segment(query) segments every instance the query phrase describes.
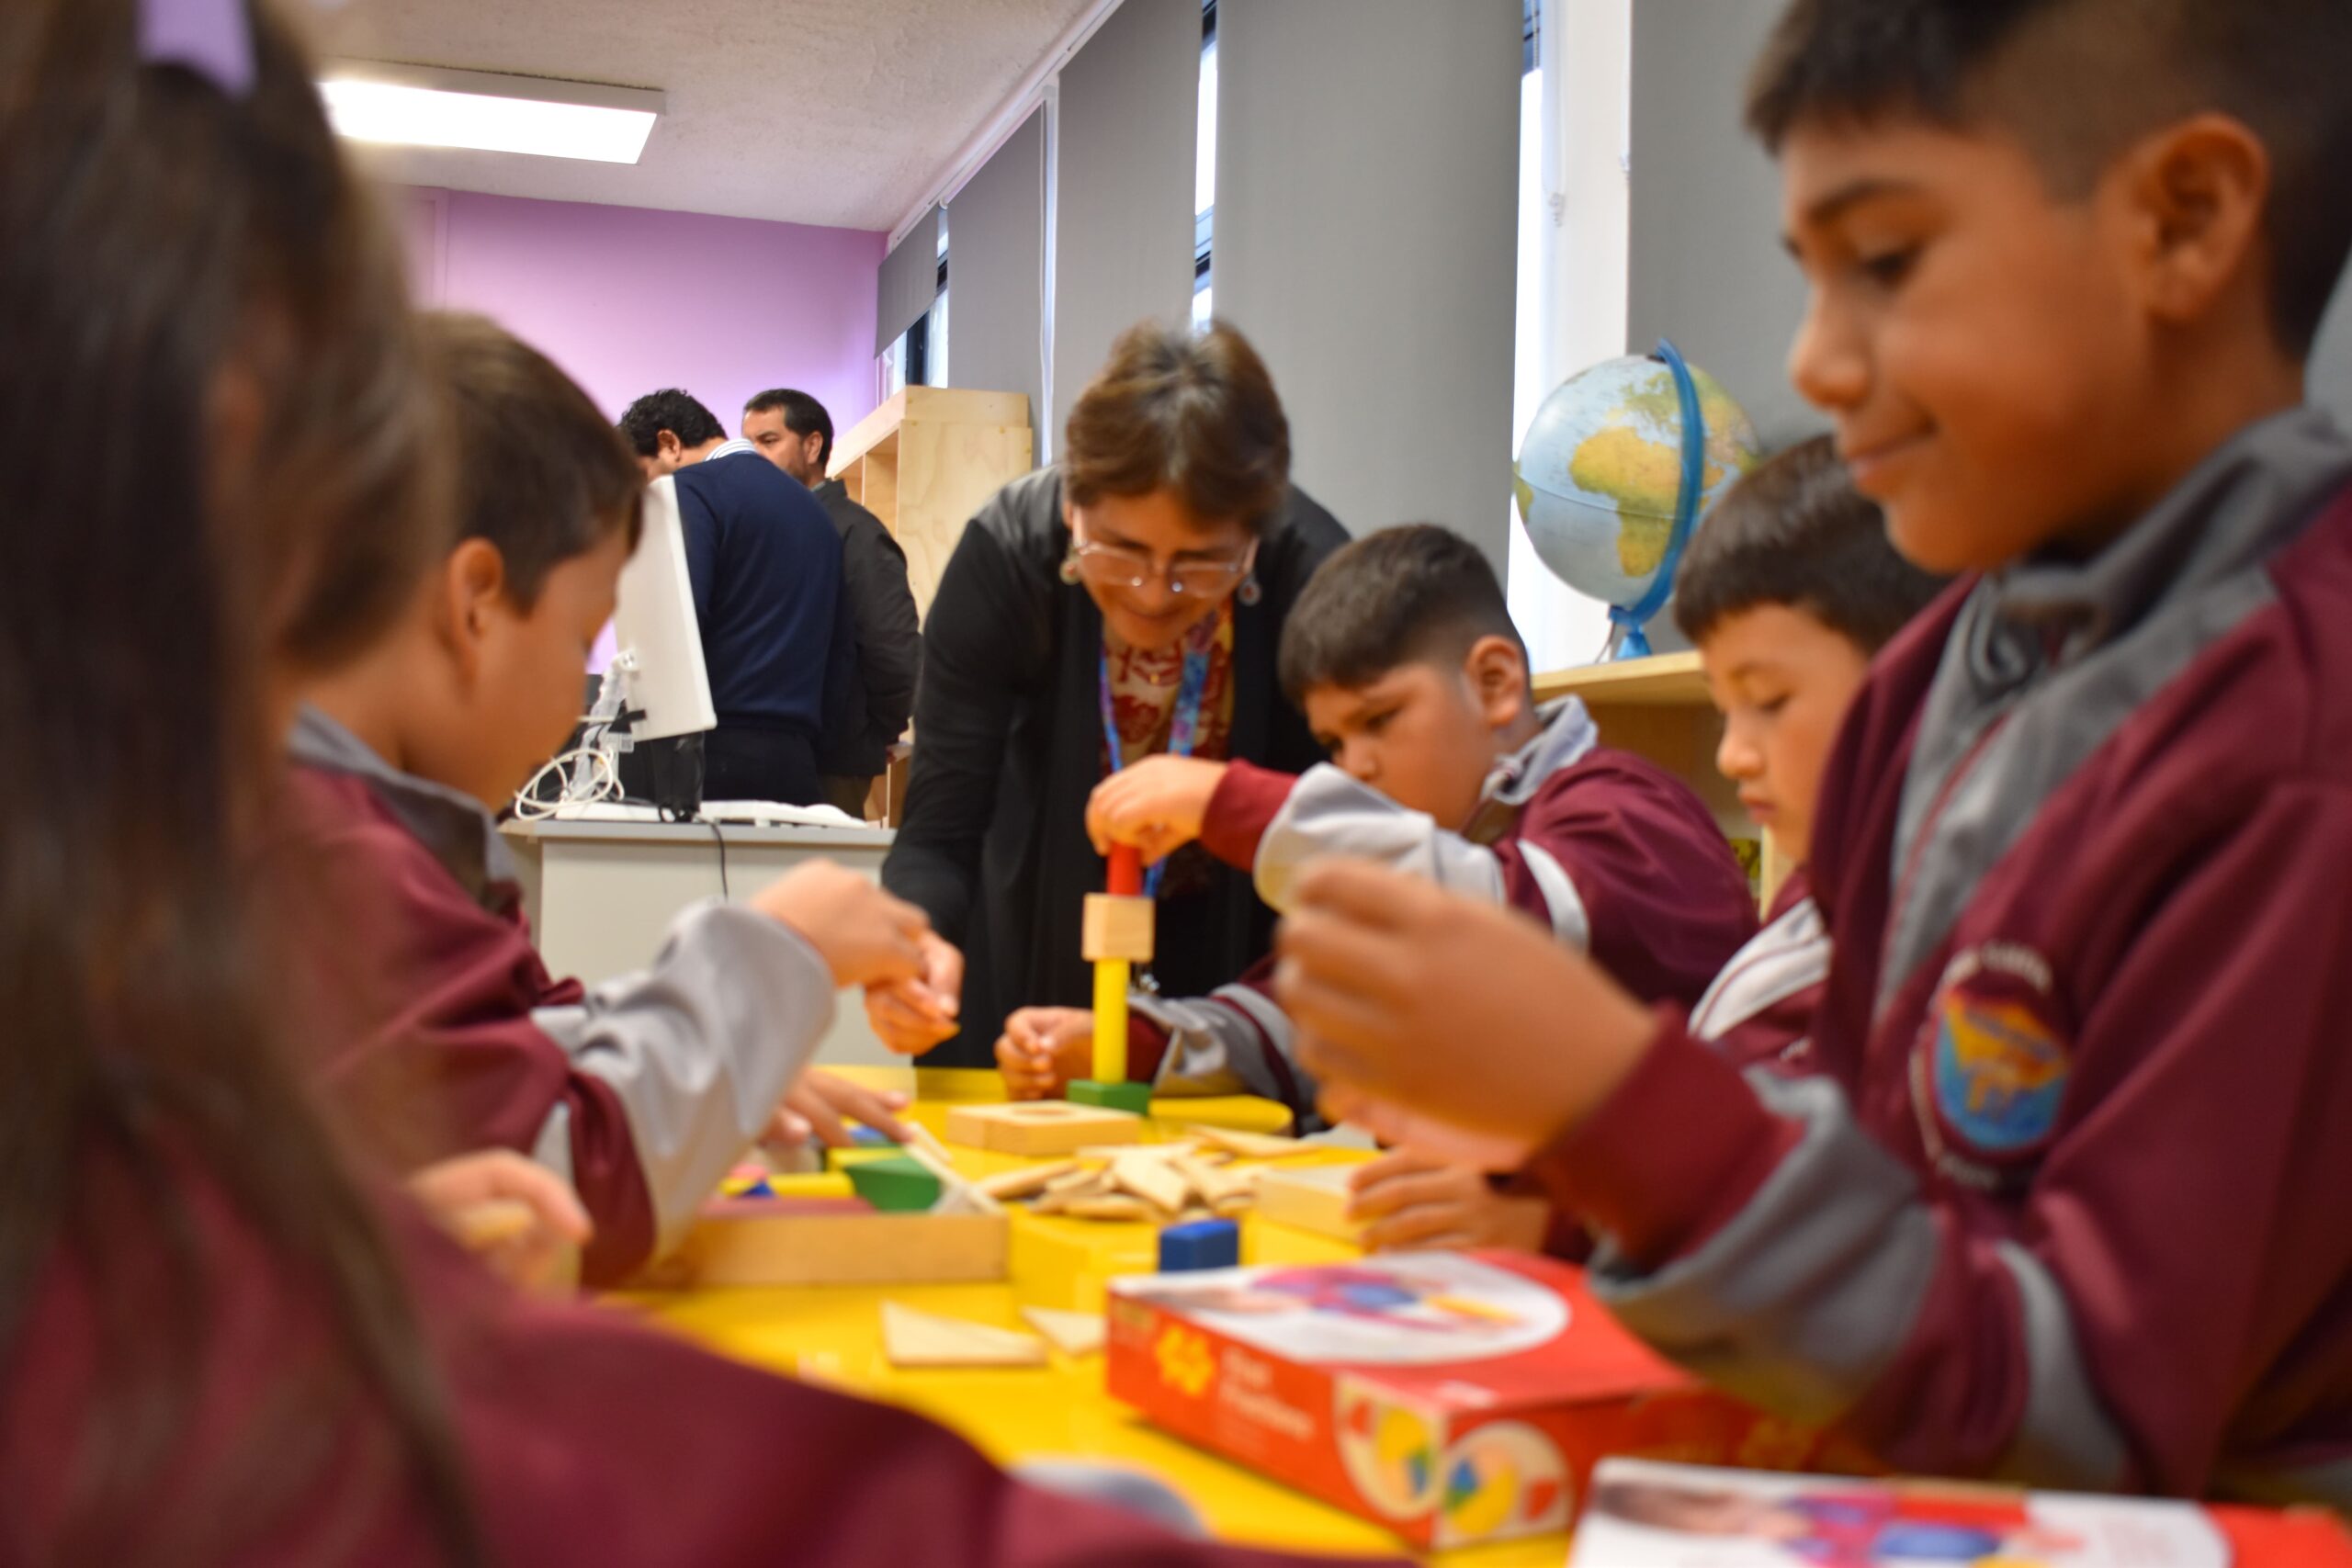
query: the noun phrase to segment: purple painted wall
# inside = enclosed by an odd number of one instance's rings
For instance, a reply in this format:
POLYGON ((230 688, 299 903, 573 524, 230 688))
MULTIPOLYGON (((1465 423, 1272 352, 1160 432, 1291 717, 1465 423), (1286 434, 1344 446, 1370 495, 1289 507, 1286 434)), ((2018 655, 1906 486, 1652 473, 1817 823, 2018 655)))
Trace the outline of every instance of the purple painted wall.
POLYGON ((577 379, 616 418, 635 396, 665 386, 682 386, 701 400, 733 434, 745 399, 773 385, 796 386, 820 398, 843 432, 876 406, 876 378, 872 345, 884 233, 722 217, 410 187, 399 194, 415 293, 422 303, 483 312, 540 348, 577 379))

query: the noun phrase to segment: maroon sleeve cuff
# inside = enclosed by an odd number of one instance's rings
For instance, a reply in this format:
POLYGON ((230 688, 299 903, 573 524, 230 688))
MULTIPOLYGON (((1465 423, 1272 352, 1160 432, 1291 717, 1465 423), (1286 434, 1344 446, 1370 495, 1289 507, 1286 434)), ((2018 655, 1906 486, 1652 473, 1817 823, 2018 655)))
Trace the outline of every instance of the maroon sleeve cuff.
POLYGON ((1130 1008, 1128 1016, 1127 1078, 1133 1082, 1156 1084, 1161 1064, 1170 1043, 1170 1034, 1156 1022, 1130 1008))
POLYGON ((1697 1246, 1743 1208, 1802 1134, 1800 1128, 1767 1110, 1736 1067, 1688 1032, 1678 1009, 1660 1008, 1661 1029, 1635 1068, 1590 1117, 1542 1151, 1529 1168, 1548 1197, 1615 1241, 1637 1264, 1650 1269, 1697 1246))
POLYGON ((1252 871, 1260 841, 1296 783, 1296 776, 1260 767, 1243 760, 1229 762, 1204 814, 1200 842, 1216 858, 1244 872, 1252 871))

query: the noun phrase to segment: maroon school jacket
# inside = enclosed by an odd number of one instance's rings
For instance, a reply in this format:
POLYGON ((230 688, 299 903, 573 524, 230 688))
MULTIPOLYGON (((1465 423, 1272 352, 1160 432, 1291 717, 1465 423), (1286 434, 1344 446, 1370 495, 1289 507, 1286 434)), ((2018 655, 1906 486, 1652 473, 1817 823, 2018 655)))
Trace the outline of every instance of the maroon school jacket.
MULTIPOLYGON (((1466 831, 1453 833, 1327 764, 1295 776, 1241 762, 1230 764, 1205 814, 1201 842, 1222 860, 1254 872, 1261 896, 1284 909, 1290 876, 1314 854, 1346 853, 1385 861, 1448 886, 1513 906, 1595 959, 1643 999, 1693 1004, 1757 927, 1753 895, 1721 829, 1688 785, 1643 759, 1602 745, 1581 703, 1572 698, 1545 706, 1540 734, 1496 768, 1466 831)), ((1315 1087, 1295 1061, 1291 1027, 1271 993, 1272 959, 1207 998, 1181 1001, 1138 997, 1135 1010, 1136 1075, 1158 1077, 1163 1092, 1253 1092, 1283 1100, 1305 1120, 1312 1116, 1315 1087)))
POLYGON ((1614 1241, 1595 1277, 1622 1319, 1667 1354, 1772 1409, 1840 1426, 1905 1471, 2007 1475, 2040 1483, 2352 1502, 2352 452, 2322 416, 2298 412, 2250 428, 2091 563, 2034 562, 1954 591, 1882 656, 1841 732, 1824 782, 1812 872, 1835 949, 1807 1076, 1743 1075, 1674 1019, 1611 1099, 1541 1157, 1547 1190, 1614 1241))
POLYGON ((1804 867, 1792 870, 1777 891, 1762 929, 1720 971, 1690 1015, 1689 1028, 1741 1066, 1765 1063, 1799 1065, 1810 1055, 1809 1032, 1826 984, 1830 942, 1804 867))
MULTIPOLYGON (((1181 1540, 1125 1513, 1020 1484, 954 1434, 908 1411, 818 1389, 730 1362, 598 1309, 524 1300, 482 1273, 397 1197, 386 1205, 434 1370, 448 1395, 465 1480, 492 1561, 505 1568, 627 1563, 631 1568, 948 1568, 1153 1564, 1265 1568, 1302 1560, 1181 1540)), ((149 1245, 119 1248, 127 1285, 155 1299, 141 1318, 151 1348, 169 1348, 171 1328, 191 1330, 176 1365, 191 1378, 191 1405, 164 1454, 165 1480, 136 1509, 116 1513, 104 1559, 220 1568, 287 1564, 440 1568, 447 1562, 385 1422, 338 1381, 319 1302, 196 1169, 131 1215, 149 1245), (197 1267, 195 1288, 171 1269, 159 1213, 167 1202, 183 1208, 197 1267)), ((85 1267, 54 1258, 17 1330, 0 1396, 0 1563, 54 1562, 56 1517, 86 1452, 105 1342, 85 1267)))
POLYGON ((561 1046, 533 1021, 533 1010, 580 1002, 580 983, 552 978, 532 943, 513 884, 469 888, 358 773, 300 764, 289 770, 280 840, 271 848, 271 872, 303 912, 302 955, 313 966, 304 996, 311 1053, 327 1091, 362 1123, 374 1123, 403 1167, 494 1145, 530 1155, 557 1106, 568 1109, 571 1178, 596 1227, 582 1260, 583 1279, 602 1283, 626 1277, 653 1251, 655 1214, 624 1105, 608 1081, 576 1068, 561 1046))

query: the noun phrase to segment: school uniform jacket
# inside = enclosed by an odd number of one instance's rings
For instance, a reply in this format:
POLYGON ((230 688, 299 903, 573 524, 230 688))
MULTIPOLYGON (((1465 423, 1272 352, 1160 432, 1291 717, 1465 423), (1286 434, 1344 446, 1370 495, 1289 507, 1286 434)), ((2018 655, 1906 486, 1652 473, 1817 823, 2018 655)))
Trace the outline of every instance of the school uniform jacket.
MULTIPOLYGON (((1413 871, 1446 887, 1519 908, 1594 959, 1645 999, 1692 1002, 1756 927, 1753 896, 1721 829, 1686 784, 1640 758, 1603 746, 1581 701, 1572 697, 1545 706, 1540 733, 1494 769, 1466 829, 1453 832, 1323 762, 1296 777, 1240 762, 1229 766, 1204 815, 1202 842, 1223 861, 1252 872, 1259 893, 1273 909, 1286 910, 1298 870, 1317 855, 1348 854, 1413 871)), ((1295 1061, 1291 1024, 1272 997, 1270 962, 1202 998, 1175 1000, 1136 994, 1138 1071, 1153 1070, 1164 1093, 1250 1093, 1280 1100, 1310 1119, 1317 1089, 1295 1061)))
POLYGON ((403 1166, 494 1145, 528 1155, 574 1184, 596 1227, 582 1267, 589 1282, 616 1281, 676 1241, 717 1181, 760 1134, 833 1016, 831 974, 804 940, 776 920, 714 899, 683 912, 650 969, 590 987, 551 977, 529 938, 511 860, 491 818, 469 797, 395 770, 325 714, 307 708, 296 723, 288 815, 273 869, 323 914, 303 953, 312 969, 313 1055, 327 1088, 356 1117, 394 1139, 403 1166))
POLYGON ((1767 1062, 1799 1065, 1810 1056, 1809 1028, 1826 983, 1830 948, 1826 924, 1812 894, 1806 871, 1801 867, 1790 873, 1776 894, 1763 930, 1740 949, 1713 981, 1690 1015, 1689 1031, 1713 1043, 1740 1066, 1767 1062))
MULTIPOLYGON (((731 1362, 605 1309, 528 1300, 501 1286, 439 1236, 399 1193, 386 1195, 386 1216, 424 1348, 424 1363, 448 1410, 459 1467, 491 1561, 509 1568, 1279 1568, 1308 1560, 1179 1538, 1135 1515, 1024 1483, 924 1416, 731 1362)), ((116 1416, 110 1430, 160 1438, 164 1484, 113 1525, 127 1549, 104 1559, 235 1568, 322 1564, 440 1568, 451 1560, 426 1530, 421 1484, 390 1436, 374 1390, 355 1386, 315 1282, 272 1251, 204 1173, 185 1168, 113 1177, 116 1187, 145 1187, 111 1250, 114 1306, 146 1296, 153 1310, 132 1314, 149 1350, 178 1356, 186 1409, 151 1400, 116 1416)), ((11 1374, 0 1387, 0 1492, 6 1499, 6 1562, 55 1562, 57 1511, 120 1453, 92 1453, 97 1391, 138 1363, 108 1353, 106 1325, 83 1250, 60 1242, 13 1328, 11 1374)))
POLYGON ((1815 832, 1814 882, 1834 949, 1808 1076, 1739 1071, 1673 1019, 1611 1100, 1540 1158, 1547 1191, 1611 1237, 1595 1279, 1629 1327, 1707 1378, 1791 1416, 1838 1424, 1901 1470, 2007 1476, 2043 1485, 2352 1501, 2352 447, 2314 411, 2258 423, 2211 456, 2124 536, 2085 564, 2037 560, 1955 590, 1881 657, 1829 761, 1815 832))
MULTIPOLYGON (((926 618, 906 817, 882 870, 883 886, 925 910, 936 931, 966 953, 960 1033, 925 1058, 937 1066, 989 1066, 1005 1016, 1018 1006, 1089 1004, 1091 982, 1080 932, 1085 894, 1103 887, 1104 865, 1085 835, 1086 803, 1105 773, 1099 681, 1103 649, 1101 613, 1085 588, 1059 579, 1069 547, 1058 470, 1048 468, 1007 484, 963 530, 926 618)), ((1231 757, 1286 770, 1306 769, 1322 754, 1302 717, 1283 695, 1274 663, 1283 620, 1316 568, 1348 538, 1333 516, 1295 486, 1258 546, 1253 602, 1236 595, 1233 611, 1231 757)), ((1243 875, 1212 863, 1206 888, 1159 902, 1155 973, 1177 994, 1194 994, 1242 972, 1271 949, 1273 919, 1243 875)))

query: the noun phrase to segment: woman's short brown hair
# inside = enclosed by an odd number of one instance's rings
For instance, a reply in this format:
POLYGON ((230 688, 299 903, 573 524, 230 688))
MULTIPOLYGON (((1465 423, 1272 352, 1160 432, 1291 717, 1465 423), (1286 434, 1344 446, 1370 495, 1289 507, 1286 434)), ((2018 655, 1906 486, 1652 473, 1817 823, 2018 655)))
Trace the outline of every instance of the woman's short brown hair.
POLYGON ((1138 496, 1167 489, 1199 518, 1236 520, 1253 533, 1261 531, 1279 512, 1287 493, 1290 448, 1288 423, 1264 364, 1241 333, 1219 322, 1198 334, 1144 322, 1120 335, 1106 364, 1080 396, 1068 420, 1062 470, 1066 494, 1075 505, 1089 505, 1105 495, 1138 496))

